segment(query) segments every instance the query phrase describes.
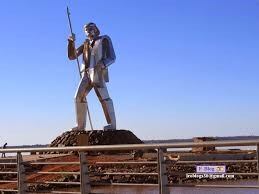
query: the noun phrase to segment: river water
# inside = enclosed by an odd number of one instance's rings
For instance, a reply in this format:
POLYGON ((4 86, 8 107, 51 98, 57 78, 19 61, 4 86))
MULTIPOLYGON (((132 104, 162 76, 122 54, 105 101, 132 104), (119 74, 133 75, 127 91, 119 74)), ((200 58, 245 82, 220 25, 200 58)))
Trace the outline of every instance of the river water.
MULTIPOLYGON (((259 194, 259 187, 258 189, 238 188, 213 188, 183 187, 170 187, 170 194, 259 194)), ((120 194, 158 194, 158 188, 154 186, 135 186, 131 187, 125 186, 107 186, 103 187, 99 187, 93 188, 93 192, 99 193, 120 194)), ((258 183, 255 179, 251 181, 245 181, 247 182, 241 181, 233 183, 228 183, 231 184, 254 185, 258 185, 258 183)), ((225 182, 221 183, 217 182, 216 184, 226 184, 225 182)))

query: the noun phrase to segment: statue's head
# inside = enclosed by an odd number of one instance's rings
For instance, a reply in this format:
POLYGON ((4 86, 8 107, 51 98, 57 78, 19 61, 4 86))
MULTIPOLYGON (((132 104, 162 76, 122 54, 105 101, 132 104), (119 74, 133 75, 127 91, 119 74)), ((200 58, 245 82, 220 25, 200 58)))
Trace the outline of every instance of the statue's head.
POLYGON ((100 34, 100 32, 98 28, 95 23, 89 22, 91 23, 89 23, 85 25, 84 26, 84 30, 86 34, 90 40, 94 39, 94 38, 99 36, 100 34))

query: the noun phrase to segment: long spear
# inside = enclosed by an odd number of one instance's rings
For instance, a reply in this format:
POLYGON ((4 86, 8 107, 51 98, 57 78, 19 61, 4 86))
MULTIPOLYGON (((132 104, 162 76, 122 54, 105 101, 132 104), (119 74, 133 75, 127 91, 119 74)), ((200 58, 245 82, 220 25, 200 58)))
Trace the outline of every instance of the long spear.
MULTIPOLYGON (((74 34, 72 29, 72 25, 70 17, 70 14, 68 6, 67 7, 67 14, 69 23, 70 31, 71 35, 73 36, 74 34)), ((88 104, 86 99, 85 97, 87 111, 89 119, 91 130, 93 130, 93 128, 91 118, 89 109, 88 104)), ((77 54, 78 53, 75 53, 77 64, 78 69, 80 77, 81 78, 82 76, 81 75, 80 66, 77 54)), ((76 50, 74 51, 76 52, 76 50)))

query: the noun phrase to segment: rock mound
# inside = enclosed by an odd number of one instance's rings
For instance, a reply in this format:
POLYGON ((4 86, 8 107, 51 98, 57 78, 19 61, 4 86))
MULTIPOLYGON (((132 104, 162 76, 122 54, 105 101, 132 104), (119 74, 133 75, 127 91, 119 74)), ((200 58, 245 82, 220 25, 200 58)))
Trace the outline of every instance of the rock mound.
POLYGON ((62 134, 56 138, 56 139, 51 142, 50 147, 71 146, 83 145, 80 142, 80 137, 84 136, 84 145, 105 145, 126 144, 140 144, 144 143, 131 132, 132 131, 126 130, 116 130, 112 131, 94 130, 93 131, 77 130, 71 131, 67 131, 62 134))

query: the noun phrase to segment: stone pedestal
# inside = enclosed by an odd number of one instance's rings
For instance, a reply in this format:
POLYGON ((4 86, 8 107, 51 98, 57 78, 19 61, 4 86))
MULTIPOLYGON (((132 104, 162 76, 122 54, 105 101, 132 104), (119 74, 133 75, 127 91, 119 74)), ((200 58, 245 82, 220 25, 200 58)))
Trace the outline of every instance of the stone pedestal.
POLYGON ((76 130, 74 131, 69 131, 65 132, 52 141, 50 145, 52 147, 57 147, 61 145, 64 146, 73 146, 94 145, 107 145, 126 144, 140 144, 144 143, 131 132, 132 131, 126 130, 117 130, 111 131, 95 130, 91 131, 81 130, 76 130))

